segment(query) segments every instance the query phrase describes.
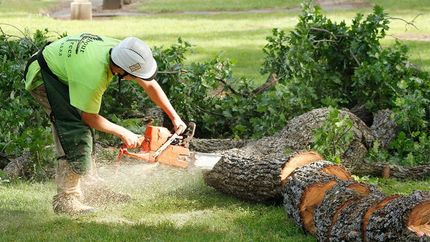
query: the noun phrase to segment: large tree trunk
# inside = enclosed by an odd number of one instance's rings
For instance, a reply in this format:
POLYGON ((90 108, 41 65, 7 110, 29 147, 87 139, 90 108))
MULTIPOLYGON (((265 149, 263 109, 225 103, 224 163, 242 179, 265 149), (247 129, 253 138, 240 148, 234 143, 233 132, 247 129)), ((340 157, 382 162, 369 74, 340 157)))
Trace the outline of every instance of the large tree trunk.
MULTIPOLYGON (((292 153, 296 150, 302 150, 312 145, 314 129, 321 127, 328 114, 328 109, 316 109, 291 120, 285 128, 276 135, 249 142, 242 147, 219 152, 223 157, 212 170, 204 174, 204 178, 207 184, 219 190, 243 199, 268 203, 278 202, 283 196, 284 207, 286 211, 299 226, 309 233, 317 235, 320 241, 395 241, 428 241, 430 237, 430 196, 418 192, 408 197, 396 195, 387 197, 375 187, 355 182, 348 171, 341 166, 323 160, 321 156, 315 152, 309 151, 292 153), (427 237, 418 237, 423 234, 427 237)), ((371 130, 358 118, 346 111, 342 111, 340 115, 349 115, 353 122, 354 138, 349 147, 343 155, 343 163, 353 171, 362 171, 367 169, 369 173, 376 171, 381 174, 385 167, 372 166, 363 161, 369 147, 374 139, 371 130)), ((391 167, 391 175, 405 175, 402 170, 391 167)), ((420 170, 408 170, 414 171, 418 174, 428 174, 428 169, 424 167, 420 170)))
POLYGON ((287 156, 267 159, 268 156, 250 156, 248 152, 237 151, 234 156, 228 151, 212 170, 204 174, 204 178, 207 184, 219 190, 243 199, 267 203, 277 202, 283 195, 283 202, 286 213, 305 231, 316 235, 319 241, 365 241, 366 237, 368 241, 428 241, 430 233, 430 193, 416 193, 409 197, 400 196, 398 195, 387 197, 374 186, 356 182, 352 178, 349 172, 343 167, 324 160, 318 153, 310 151, 297 152, 287 156), (418 237, 418 234, 428 235, 426 237, 418 237))
MULTIPOLYGON (((290 153, 297 150, 305 150, 314 143, 313 136, 314 130, 320 127, 326 119, 329 110, 325 108, 316 109, 290 120, 283 130, 272 136, 265 137, 255 141, 237 141, 218 139, 196 139, 191 142, 191 149, 196 151, 210 153, 214 152, 226 155, 234 155, 239 154, 246 157, 252 157, 260 159, 272 159, 281 157, 287 151, 290 153)), ((373 141, 377 139, 384 147, 388 144, 394 136, 397 128, 391 119, 390 110, 383 110, 375 114, 373 124, 371 128, 367 127, 362 121, 353 114, 347 111, 343 110, 339 114, 343 116, 348 115, 353 122, 353 127, 354 137, 347 150, 341 155, 343 164, 354 174, 359 175, 367 175, 382 176, 385 168, 390 166, 390 177, 405 179, 405 178, 422 179, 430 176, 430 165, 425 165, 414 167, 405 167, 393 165, 388 165, 384 163, 365 162, 365 158, 373 141)))
MULTIPOLYGON (((290 120, 284 129, 272 136, 265 137, 255 141, 246 142, 243 146, 221 152, 224 155, 235 155, 239 153, 247 157, 267 159, 278 158, 283 155, 286 151, 290 153, 294 151, 308 149, 314 141, 314 133, 315 129, 320 128, 326 119, 329 112, 328 108, 319 108, 311 111, 290 120)), ((348 148, 342 156, 343 163, 353 174, 356 169, 360 169, 363 165, 363 158, 367 155, 368 149, 371 145, 374 139, 371 130, 358 118, 353 114, 344 110, 340 110, 340 116, 349 116, 353 124, 353 139, 348 148)), ((202 152, 213 152, 213 145, 209 145, 208 149, 198 148, 202 152)))

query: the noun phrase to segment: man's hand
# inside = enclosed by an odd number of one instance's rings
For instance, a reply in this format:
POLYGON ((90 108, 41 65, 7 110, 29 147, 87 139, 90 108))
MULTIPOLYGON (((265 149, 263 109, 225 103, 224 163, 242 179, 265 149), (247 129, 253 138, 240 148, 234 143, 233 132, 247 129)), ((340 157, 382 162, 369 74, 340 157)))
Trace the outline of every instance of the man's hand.
POLYGON ((183 133, 186 130, 187 126, 182 120, 183 119, 177 118, 173 120, 172 119, 173 126, 174 124, 175 133, 179 135, 183 133))
POLYGON ((121 132, 120 137, 122 141, 126 146, 128 148, 135 148, 140 146, 141 144, 139 137, 139 136, 130 131, 126 129, 125 129, 121 132))
POLYGON ((89 126, 103 132, 112 134, 120 138, 127 148, 135 148, 141 145, 141 141, 139 140, 139 136, 135 134, 127 129, 121 126, 115 124, 106 119, 102 116, 98 114, 95 114, 83 112, 82 111, 81 116, 84 122, 89 126))
POLYGON ((187 126, 181 119, 178 115, 168 99, 166 95, 158 83, 155 79, 150 81, 145 81, 139 78, 135 80, 145 91, 153 102, 163 110, 169 117, 174 125, 175 133, 179 135, 185 131, 187 126))

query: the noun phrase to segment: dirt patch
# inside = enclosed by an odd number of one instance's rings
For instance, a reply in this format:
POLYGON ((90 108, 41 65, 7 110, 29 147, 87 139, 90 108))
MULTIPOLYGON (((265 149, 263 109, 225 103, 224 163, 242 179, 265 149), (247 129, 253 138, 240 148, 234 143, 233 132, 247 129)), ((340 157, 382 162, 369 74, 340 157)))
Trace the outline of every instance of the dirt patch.
MULTIPOLYGON (((103 10, 102 5, 104 0, 91 0, 93 12, 93 18, 103 18, 121 16, 144 16, 164 14, 166 13, 144 13, 137 11, 139 3, 135 1, 128 5, 123 5, 123 9, 113 10, 103 10)), ((182 11, 170 12, 173 14, 208 15, 225 14, 260 13, 292 12, 300 10, 300 6, 292 8, 274 8, 260 9, 238 10, 212 11, 182 11)), ((316 0, 316 3, 326 10, 337 9, 351 9, 372 7, 371 3, 363 0, 316 0)), ((50 9, 48 12, 44 13, 48 16, 59 19, 70 19, 70 4, 73 0, 63 0, 56 6, 50 9)))
POLYGON ((366 1, 360 0, 348 0, 316 0, 316 3, 321 6, 321 8, 328 10, 335 9, 350 9, 363 8, 367 8, 372 6, 372 4, 366 1))
POLYGON ((398 39, 403 40, 419 41, 430 42, 430 34, 396 34, 392 36, 398 39))
MULTIPOLYGON (((119 16, 132 16, 147 15, 137 11, 137 7, 138 3, 133 1, 131 4, 125 5, 120 9, 116 10, 105 10, 102 8, 103 0, 91 0, 92 6, 92 14, 93 18, 101 18, 119 16)), ((58 19, 70 19, 70 5, 74 0, 62 0, 56 6, 52 8, 44 14, 51 17, 58 19)))

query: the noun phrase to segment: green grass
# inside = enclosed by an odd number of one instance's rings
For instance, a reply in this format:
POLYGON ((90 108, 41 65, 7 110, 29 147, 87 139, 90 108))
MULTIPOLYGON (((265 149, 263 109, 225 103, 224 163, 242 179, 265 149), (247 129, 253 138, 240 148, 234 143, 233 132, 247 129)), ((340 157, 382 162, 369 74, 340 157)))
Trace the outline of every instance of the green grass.
MULTIPOLYGON (((197 171, 185 171, 145 165, 125 164, 120 168, 120 174, 114 177, 112 168, 100 167, 101 174, 116 191, 128 192, 134 199, 130 202, 121 204, 107 203, 99 205, 96 213, 89 215, 71 217, 62 215, 55 215, 52 211, 50 202, 55 192, 54 183, 33 183, 19 182, 0 186, 0 241, 7 241, 293 241, 315 241, 314 237, 305 234, 286 216, 282 206, 271 206, 245 202, 230 196, 222 194, 204 184, 201 173, 197 171)), ((371 178, 368 182, 378 185, 388 194, 398 193, 407 194, 415 190, 430 190, 430 180, 401 182, 393 179, 379 179, 371 178)))
MULTIPOLYGON (((114 189, 128 192, 132 195, 134 200, 125 204, 113 204, 109 203, 99 207, 98 211, 91 215, 70 217, 56 215, 51 211, 50 202, 55 192, 55 186, 51 183, 38 183, 34 184, 20 183, 0 186, 0 241, 159 241, 315 241, 313 237, 306 235, 294 225, 292 221, 286 217, 281 206, 268 206, 240 201, 232 197, 224 195, 203 184, 201 172, 193 172, 173 170, 160 167, 147 169, 140 173, 135 170, 146 168, 142 166, 129 166, 123 165, 121 169, 120 177, 105 176, 109 183, 115 185, 114 189)), ((105 170, 105 174, 112 174, 105 170)))
POLYGON ((0 12, 1 16, 8 15, 10 15, 9 16, 18 14, 23 15, 27 13, 36 13, 36 14, 47 9, 52 6, 60 0, 36 0, 38 1, 32 0, 0 0, 0 12))

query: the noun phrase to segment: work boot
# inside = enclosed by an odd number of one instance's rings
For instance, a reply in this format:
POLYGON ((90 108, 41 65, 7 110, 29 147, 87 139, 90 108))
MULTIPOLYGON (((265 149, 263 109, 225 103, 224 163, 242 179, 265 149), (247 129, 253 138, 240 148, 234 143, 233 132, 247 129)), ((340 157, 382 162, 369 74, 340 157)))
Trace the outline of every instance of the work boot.
POLYGON ((69 215, 90 213, 95 211, 95 208, 82 204, 80 201, 81 196, 80 181, 81 176, 73 171, 70 166, 66 160, 59 160, 59 163, 57 167, 56 177, 55 179, 57 186, 57 195, 54 196, 53 201, 53 209, 55 213, 64 213, 69 215))

